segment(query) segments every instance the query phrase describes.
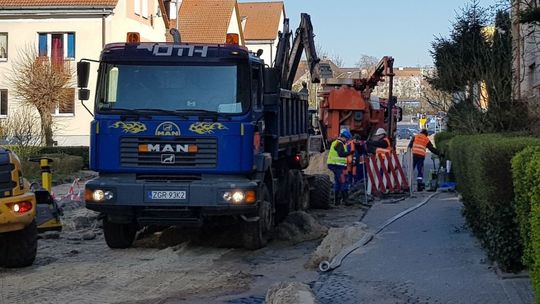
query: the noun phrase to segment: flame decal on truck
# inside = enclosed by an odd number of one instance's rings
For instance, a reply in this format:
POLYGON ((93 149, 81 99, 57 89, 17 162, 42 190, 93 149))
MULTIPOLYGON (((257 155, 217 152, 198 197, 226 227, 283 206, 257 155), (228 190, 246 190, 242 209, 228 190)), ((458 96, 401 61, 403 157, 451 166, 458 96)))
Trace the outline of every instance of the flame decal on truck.
POLYGON ((118 121, 109 127, 114 128, 120 128, 122 129, 124 133, 130 133, 135 134, 146 131, 147 129, 146 125, 140 122, 131 121, 125 121, 127 122, 122 121, 118 121))
POLYGON ((189 128, 189 130, 195 133, 202 135, 209 134, 213 134, 215 129, 216 130, 224 130, 229 129, 221 123, 217 122, 213 123, 207 122, 196 122, 198 123, 193 123, 189 128))

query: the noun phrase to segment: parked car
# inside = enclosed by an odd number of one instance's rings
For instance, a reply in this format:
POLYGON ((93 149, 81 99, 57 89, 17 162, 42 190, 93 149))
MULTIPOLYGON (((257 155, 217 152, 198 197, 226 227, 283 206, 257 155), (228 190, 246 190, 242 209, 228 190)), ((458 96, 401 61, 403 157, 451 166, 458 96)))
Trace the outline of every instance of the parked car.
POLYGON ((411 139, 414 134, 413 133, 410 129, 404 128, 398 128, 396 132, 396 135, 397 139, 411 139))
POLYGON ((416 128, 408 128, 408 129, 412 134, 413 136, 419 133, 419 130, 416 128))

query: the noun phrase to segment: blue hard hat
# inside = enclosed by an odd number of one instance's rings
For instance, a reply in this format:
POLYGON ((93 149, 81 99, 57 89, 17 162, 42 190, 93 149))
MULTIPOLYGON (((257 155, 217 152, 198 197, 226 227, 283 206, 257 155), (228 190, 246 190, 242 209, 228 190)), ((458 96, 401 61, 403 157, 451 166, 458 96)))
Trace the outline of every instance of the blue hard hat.
POLYGON ((345 138, 347 139, 351 139, 352 137, 352 135, 350 131, 346 128, 342 128, 340 132, 340 135, 345 138))

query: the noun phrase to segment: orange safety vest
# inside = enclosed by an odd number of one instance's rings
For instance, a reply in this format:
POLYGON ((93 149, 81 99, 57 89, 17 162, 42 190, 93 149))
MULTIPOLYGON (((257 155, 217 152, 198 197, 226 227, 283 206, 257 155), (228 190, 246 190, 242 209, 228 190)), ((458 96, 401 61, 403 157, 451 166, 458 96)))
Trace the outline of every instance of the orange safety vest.
POLYGON ((419 134, 417 135, 416 135, 413 142, 412 151, 414 155, 419 155, 417 156, 425 157, 426 153, 426 149, 430 141, 428 137, 423 134, 419 134))
POLYGON ((383 158, 386 157, 386 153, 391 153, 392 151, 392 146, 390 140, 388 138, 384 138, 384 140, 387 144, 388 145, 387 148, 378 148, 376 149, 376 153, 377 155, 381 155, 383 158))
POLYGON ((354 156, 355 149, 355 145, 353 141, 348 141, 350 142, 347 142, 348 151, 352 151, 353 152, 352 154, 347 156, 347 173, 352 173, 354 176, 356 173, 356 166, 353 166, 354 156))

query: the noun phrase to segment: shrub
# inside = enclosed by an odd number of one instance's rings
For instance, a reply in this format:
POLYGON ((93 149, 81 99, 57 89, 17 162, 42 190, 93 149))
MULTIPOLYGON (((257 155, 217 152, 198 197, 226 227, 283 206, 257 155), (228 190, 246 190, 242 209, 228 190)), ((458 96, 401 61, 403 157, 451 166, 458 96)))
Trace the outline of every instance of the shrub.
POLYGON ((444 131, 446 132, 441 132, 436 134, 434 138, 435 145, 438 150, 444 154, 445 154, 446 158, 450 157, 449 156, 449 145, 452 138, 456 136, 456 134, 451 132, 448 132, 444 131))
POLYGON ((525 265, 530 269, 532 282, 537 295, 537 304, 540 300, 540 183, 537 182, 540 178, 540 147, 530 147, 514 157, 513 162, 513 170, 514 182, 516 194, 514 202, 520 229, 521 238, 524 245, 524 254, 522 259, 525 265))
POLYGON ((83 161, 83 165, 80 169, 85 169, 89 167, 89 147, 85 146, 57 146, 55 147, 42 147, 39 153, 42 154, 64 154, 69 155, 78 156, 82 157, 83 161))
POLYGON ((515 209, 521 237, 523 244, 523 255, 522 260, 524 264, 528 266, 532 265, 531 245, 530 241, 531 237, 530 222, 530 212, 531 208, 530 195, 530 191, 538 181, 534 175, 530 166, 530 162, 536 154, 540 154, 540 147, 533 146, 535 147, 529 147, 516 155, 512 161, 512 169, 514 189, 515 192, 513 204, 515 209))
POLYGON ((458 189, 462 194, 464 206, 464 214, 471 228, 482 244, 490 258, 498 263, 502 270, 515 272, 522 268, 521 258, 523 250, 513 202, 514 197, 511 162, 513 156, 528 146, 540 145, 540 139, 529 137, 509 137, 498 134, 487 134, 481 135, 457 136, 450 141, 450 154, 452 158, 458 189))

